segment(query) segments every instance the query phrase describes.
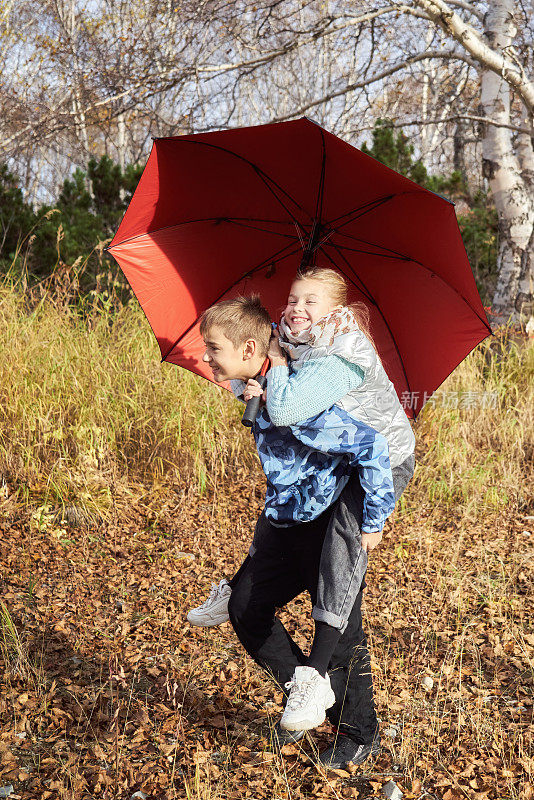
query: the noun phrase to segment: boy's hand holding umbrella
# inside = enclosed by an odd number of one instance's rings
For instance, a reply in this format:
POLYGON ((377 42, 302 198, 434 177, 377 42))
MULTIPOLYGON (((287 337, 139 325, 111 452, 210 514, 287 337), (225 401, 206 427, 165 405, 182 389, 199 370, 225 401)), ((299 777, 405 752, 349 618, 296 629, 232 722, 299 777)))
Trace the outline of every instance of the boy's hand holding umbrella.
POLYGON ((255 397, 260 397, 260 403, 265 403, 266 399, 266 391, 257 380, 253 379, 249 379, 244 390, 243 395, 244 400, 248 403, 248 401, 255 397))

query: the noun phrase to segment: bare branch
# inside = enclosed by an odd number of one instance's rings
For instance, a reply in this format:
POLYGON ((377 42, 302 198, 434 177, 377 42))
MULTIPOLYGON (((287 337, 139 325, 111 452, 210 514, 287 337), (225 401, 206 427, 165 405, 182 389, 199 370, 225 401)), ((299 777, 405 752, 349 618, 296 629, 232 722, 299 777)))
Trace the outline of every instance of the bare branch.
POLYGON ((475 7, 470 3, 466 2, 462 0, 449 0, 449 5, 461 8, 465 10, 469 13, 476 17, 482 23, 484 19, 484 13, 475 7))
POLYGON ((534 128, 529 129, 514 125, 499 122, 488 117, 469 114, 458 114, 436 119, 428 119, 424 120, 420 119, 391 123, 392 127, 400 128, 417 125, 437 124, 462 120, 466 120, 488 124, 501 128, 512 130, 530 136, 534 136, 534 128))
POLYGON ((471 25, 467 23, 443 0, 413 0, 414 4, 428 14, 435 23, 464 47, 469 54, 483 67, 493 71, 505 80, 517 93, 522 100, 530 114, 534 114, 534 84, 528 77, 523 69, 509 57, 491 48, 482 38, 479 32, 471 25))
POLYGON ((215 73, 219 74, 240 69, 261 66, 314 42, 318 39, 335 34, 393 12, 397 12, 400 10, 413 16, 429 20, 429 16, 417 10, 405 5, 392 5, 352 18, 344 24, 329 28, 330 20, 323 28, 319 28, 306 38, 298 39, 278 49, 269 51, 256 58, 237 62, 204 66, 198 68, 198 73, 215 73))
POLYGON ((311 108, 321 105, 347 93, 371 84, 383 79, 415 63, 429 59, 456 59, 467 63, 471 66, 476 67, 476 62, 468 56, 458 51, 429 50, 429 51, 408 58, 366 79, 348 84, 342 89, 330 93, 299 108, 289 115, 275 117, 271 118, 271 122, 277 122, 299 117, 311 108))

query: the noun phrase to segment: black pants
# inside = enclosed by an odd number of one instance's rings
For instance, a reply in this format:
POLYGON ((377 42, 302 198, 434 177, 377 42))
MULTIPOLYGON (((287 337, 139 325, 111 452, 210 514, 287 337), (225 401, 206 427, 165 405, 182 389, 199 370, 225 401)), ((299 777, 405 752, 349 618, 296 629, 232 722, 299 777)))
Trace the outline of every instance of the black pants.
MULTIPOLYGON (((331 507, 314 521, 294 526, 289 530, 273 526, 261 515, 255 537, 256 549, 253 556, 247 558, 231 582, 232 590, 229 605, 230 620, 242 644, 251 657, 270 674, 281 689, 292 677, 295 667, 305 663, 305 657, 275 614, 275 610, 285 605, 302 592, 308 591, 314 604, 316 600, 319 570, 323 542, 332 512, 331 507)), ((378 725, 374 706, 369 654, 362 626, 361 607, 363 584, 350 614, 347 626, 333 654, 329 669, 331 684, 336 697, 336 704, 327 711, 327 717, 333 724, 359 744, 369 744, 377 734, 378 725)))

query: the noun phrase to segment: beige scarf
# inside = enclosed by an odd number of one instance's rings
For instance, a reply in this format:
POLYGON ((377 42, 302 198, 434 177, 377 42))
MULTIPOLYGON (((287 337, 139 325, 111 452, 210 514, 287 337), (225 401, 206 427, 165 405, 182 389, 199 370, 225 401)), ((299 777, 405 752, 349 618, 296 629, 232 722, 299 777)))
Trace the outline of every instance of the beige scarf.
POLYGON ((309 348, 321 347, 330 348, 334 343, 335 337, 360 330, 354 311, 348 307, 342 307, 333 311, 321 318, 308 328, 294 335, 282 316, 279 327, 280 336, 279 341, 280 346, 286 351, 292 360, 298 359, 309 348))

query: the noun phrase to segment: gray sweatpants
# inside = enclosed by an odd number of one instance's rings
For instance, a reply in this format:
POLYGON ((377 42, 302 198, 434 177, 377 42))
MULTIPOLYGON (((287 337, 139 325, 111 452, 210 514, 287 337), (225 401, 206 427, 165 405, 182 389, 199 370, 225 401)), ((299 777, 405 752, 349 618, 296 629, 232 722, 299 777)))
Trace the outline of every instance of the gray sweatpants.
MULTIPOLYGON (((364 493, 361 487, 356 469, 354 470, 346 486, 335 504, 323 545, 319 571, 317 601, 311 614, 315 620, 325 622, 343 633, 346 628, 349 616, 362 585, 367 567, 367 553, 361 548, 361 528, 363 516, 364 493)), ((392 469, 395 497, 397 502, 414 473, 415 459, 413 454, 398 466, 392 469)))

